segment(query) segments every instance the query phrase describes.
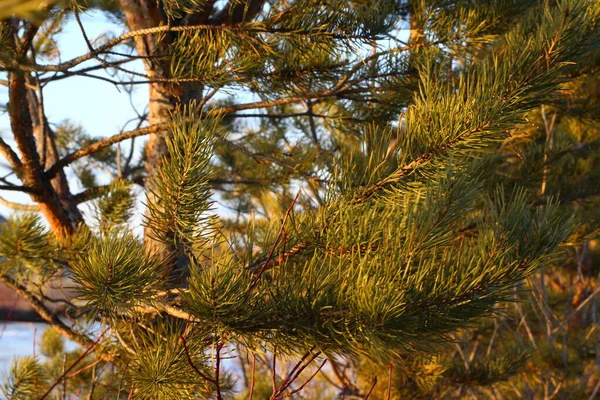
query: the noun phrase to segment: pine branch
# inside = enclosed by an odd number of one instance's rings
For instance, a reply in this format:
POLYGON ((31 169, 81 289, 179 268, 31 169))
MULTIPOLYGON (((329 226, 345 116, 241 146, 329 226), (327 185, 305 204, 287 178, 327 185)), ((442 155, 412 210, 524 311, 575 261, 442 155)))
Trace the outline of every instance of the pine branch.
POLYGON ((36 204, 31 205, 18 203, 9 201, 1 197, 0 198, 0 204, 8 208, 19 211, 39 211, 39 206, 36 204))
POLYGON ((468 139, 472 134, 484 132, 486 128, 490 126, 492 122, 488 122, 483 125, 465 133, 455 138, 442 143, 442 145, 423 154, 416 159, 401 167, 387 177, 377 182, 373 185, 361 191, 359 195, 355 197, 351 200, 351 204, 358 204, 369 199, 378 192, 395 183, 407 178, 417 169, 437 157, 442 157, 447 153, 453 150, 454 146, 462 141, 468 139))
MULTIPOLYGON (((13 168, 18 177, 23 166, 21 161, 18 156, 6 142, 0 137, 0 152, 13 168)), ((6 85, 8 87, 8 81, 6 85)))
POLYGON ((40 398, 40 400, 43 400, 47 398, 55 387, 64 379, 66 379, 67 374, 80 362, 88 355, 89 355, 98 344, 102 338, 110 328, 106 327, 100 334, 86 349, 69 367, 64 370, 61 376, 57 379, 55 381, 49 388, 40 398))
POLYGON ((25 186, 13 185, 0 185, 0 190, 13 191, 21 192, 39 196, 41 192, 33 188, 25 186))

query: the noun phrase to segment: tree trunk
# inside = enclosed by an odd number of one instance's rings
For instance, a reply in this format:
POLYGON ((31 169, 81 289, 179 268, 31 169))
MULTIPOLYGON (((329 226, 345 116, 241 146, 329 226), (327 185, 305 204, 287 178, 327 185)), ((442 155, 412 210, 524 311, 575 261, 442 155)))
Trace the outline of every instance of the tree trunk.
MULTIPOLYGON (((163 82, 149 83, 148 123, 152 125, 162 124, 168 121, 169 115, 179 103, 188 102, 201 95, 201 89, 186 90, 182 86, 175 83, 163 82)), ((168 48, 175 36, 171 34, 165 34, 160 42, 155 35, 136 36, 135 41, 139 55, 153 58, 146 58, 145 71, 150 80, 157 79, 170 78, 168 48)), ((167 18, 163 11, 157 7, 155 0, 120 0, 131 30, 145 29, 167 24, 167 18)), ((146 158, 145 162, 146 178, 145 182, 147 202, 156 204, 157 200, 152 189, 152 179, 155 175, 162 159, 169 156, 164 135, 170 135, 169 131, 163 131, 149 136, 145 151, 146 158)), ((188 261, 177 249, 171 248, 156 239, 152 226, 146 226, 144 233, 144 243, 149 252, 173 264, 171 276, 175 281, 182 282, 182 278, 186 276, 188 261)))
MULTIPOLYGON (((250 0, 246 1, 232 0, 217 13, 214 1, 206 2, 201 10, 193 14, 189 14, 178 20, 168 21, 166 14, 154 0, 121 0, 121 4, 131 31, 170 24, 174 26, 183 25, 208 24, 218 25, 238 23, 255 18, 260 12, 266 0, 250 0)), ((165 123, 168 119, 169 113, 178 105, 202 100, 203 87, 197 84, 180 84, 164 82, 149 83, 149 103, 148 122, 152 125, 165 123)), ((136 48, 140 56, 146 57, 145 70, 150 80, 157 79, 171 78, 169 48, 177 37, 177 33, 171 32, 162 35, 160 41, 152 34, 135 37, 136 48)), ((155 175, 162 159, 168 155, 165 139, 166 131, 150 135, 146 148, 146 160, 145 165, 147 202, 155 201, 150 181, 155 175)), ((155 240, 152 227, 146 225, 144 242, 148 250, 160 257, 172 257, 175 267, 173 273, 180 277, 186 275, 187 259, 176 249, 169 249, 162 243, 155 240)))
MULTIPOLYGON (((29 85, 27 98, 31 119, 33 134, 35 138, 38 153, 40 157, 40 163, 43 170, 47 170, 60 159, 57 148, 55 133, 51 128, 46 118, 41 99, 32 88, 37 86, 29 74, 27 77, 29 85)), ((83 222, 83 218, 71 193, 64 170, 60 169, 56 176, 51 180, 51 184, 58 196, 69 217, 71 224, 75 227, 83 222)))

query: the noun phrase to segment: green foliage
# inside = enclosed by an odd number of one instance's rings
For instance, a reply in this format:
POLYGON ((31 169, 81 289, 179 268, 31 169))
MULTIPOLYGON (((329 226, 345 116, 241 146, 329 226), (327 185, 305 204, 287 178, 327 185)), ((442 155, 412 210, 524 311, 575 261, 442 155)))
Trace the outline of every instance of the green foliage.
POLYGON ((34 398, 38 398, 44 393, 46 385, 46 379, 43 366, 36 357, 24 357, 12 361, 9 374, 7 379, 4 383, 1 388, 3 395, 9 400, 26 400, 34 398))
POLYGON ((45 356, 50 358, 55 357, 63 353, 65 349, 65 341, 64 337, 60 335, 61 334, 51 327, 47 327, 43 332, 41 336, 39 345, 41 353, 45 356))
POLYGON ((99 224, 101 230, 108 230, 122 226, 127 225, 133 215, 133 209, 135 205, 135 194, 129 181, 117 181, 108 187, 103 196, 99 198, 96 205, 99 224))
POLYGON ((210 231, 211 220, 206 214, 211 205, 208 181, 211 175, 210 159, 215 140, 215 134, 218 127, 218 120, 215 116, 199 114, 192 105, 173 115, 171 127, 173 136, 166 139, 170 156, 162 160, 151 186, 155 198, 148 206, 149 212, 145 224, 152 227, 154 238, 166 243, 172 243, 175 247, 182 246, 191 253, 207 239, 207 231, 210 231))
MULTIPOLYGON (((82 202, 93 201, 94 230, 81 223, 70 237, 57 240, 35 215, 16 216, 0 227, 1 273, 42 305, 53 300, 37 282, 62 276, 76 291, 64 303, 69 321, 48 318, 59 329, 45 331, 40 346, 45 361, 26 359, 14 364, 3 390, 32 396, 33 381, 58 382, 71 365, 68 393, 80 390, 91 398, 307 398, 361 397, 388 398, 482 398, 593 397, 597 373, 597 243, 600 219, 597 195, 600 188, 599 66, 600 4, 591 0, 472 1, 308 0, 262 2, 181 0, 155 2, 162 23, 83 58, 100 62, 96 68, 127 73, 126 68, 106 57, 123 57, 133 37, 143 54, 154 97, 149 108, 151 126, 123 136, 153 132, 146 152, 139 158, 107 146, 69 165, 86 190, 72 196, 67 189, 53 200, 68 214, 82 202), (144 240, 130 233, 136 197, 135 183, 147 189, 144 240), (90 349, 69 351, 57 331, 90 349), (398 33, 409 24, 408 44, 398 33), (106 329, 97 343, 98 325, 106 329)), ((18 62, 44 76, 56 47, 58 34, 73 9, 57 7, 50 12, 31 50, 18 62)), ((59 158, 72 156, 95 141, 81 127, 63 122, 52 131, 59 158)), ((113 1, 84 1, 70 4, 80 10, 101 9, 120 19, 128 15, 113 1)), ((52 198, 42 196, 64 178, 58 174, 30 191, 46 217, 52 198)), ((24 34, 3 23, 1 66, 18 48, 11 38, 24 34)), ((56 74, 61 80, 77 72, 71 67, 56 74)), ((13 168, 18 179, 27 169, 13 168)), ((66 396, 59 384, 53 394, 66 396)))
POLYGON ((57 248, 52 236, 43 225, 41 218, 35 214, 21 214, 12 217, 0 226, 0 257, 2 257, 0 272, 5 273, 10 273, 17 277, 21 274, 23 280, 33 274, 44 276, 52 275, 58 267, 55 261, 58 255, 57 248))
POLYGON ((504 355, 496 354, 492 356, 480 356, 466 368, 465 364, 456 360, 452 366, 444 372, 444 376, 455 384, 459 384, 481 386, 488 386, 499 382, 503 382, 507 380, 518 372, 529 358, 528 352, 517 348, 511 349, 509 347, 504 355))
POLYGON ((157 332, 149 334, 138 332, 133 338, 135 345, 134 350, 136 355, 128 372, 128 378, 136 388, 134 398, 145 399, 158 399, 195 398, 199 396, 203 398, 209 398, 213 391, 213 386, 203 378, 209 377, 211 373, 206 366, 206 359, 203 346, 193 337, 188 336, 185 347, 182 338, 183 324, 167 324, 157 327, 157 332), (203 370, 203 376, 196 370, 203 370))
POLYGON ((2 4, 0 4, 0 19, 4 19, 13 15, 17 15, 23 17, 33 19, 37 19, 41 7, 47 7, 48 4, 51 4, 55 1, 41 0, 3 0, 2 4))
POLYGON ((85 252, 72 264, 73 278, 74 282, 78 284, 77 289, 80 299, 86 301, 87 318, 92 319, 97 316, 112 317, 124 313, 131 313, 135 307, 149 300, 154 292, 161 288, 166 268, 161 264, 161 260, 146 253, 138 240, 128 234, 117 234, 93 239, 86 248, 85 252))

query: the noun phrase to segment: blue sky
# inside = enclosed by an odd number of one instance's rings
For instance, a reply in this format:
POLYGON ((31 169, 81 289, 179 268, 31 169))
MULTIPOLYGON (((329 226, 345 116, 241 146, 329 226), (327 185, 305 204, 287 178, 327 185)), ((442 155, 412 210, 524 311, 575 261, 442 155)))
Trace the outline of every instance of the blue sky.
MULTIPOLYGON (((137 116, 130 103, 129 95, 124 90, 119 91, 115 86, 107 82, 85 77, 71 77, 55 82, 49 83, 44 90, 44 105, 50 123, 59 123, 65 120, 81 125, 90 135, 100 137, 110 136, 120 132, 127 121, 137 116)), ((64 31, 58 37, 61 61, 65 61, 74 57, 87 53, 88 49, 76 23, 72 20, 66 24, 64 31)), ((116 36, 123 32, 124 28, 113 24, 100 13, 88 13, 81 16, 88 36, 92 40, 103 35, 116 36)), ((147 85, 138 85, 134 90, 133 103, 139 112, 143 112, 148 102, 147 85)), ((13 145, 8 116, 5 114, 0 116, 0 136, 11 145, 13 145)), ((24 203, 30 202, 28 195, 11 192, 0 191, 0 196, 8 200, 24 203)), ((127 64, 127 68, 142 72, 143 66, 140 61, 127 64)), ((6 87, 0 87, 0 101, 5 104, 8 99, 6 87)), ((12 211, 0 205, 0 214, 8 216, 12 211)), ((94 65, 95 61, 91 61, 81 66, 94 65)), ((73 187, 73 192, 78 192, 81 188, 73 187)))

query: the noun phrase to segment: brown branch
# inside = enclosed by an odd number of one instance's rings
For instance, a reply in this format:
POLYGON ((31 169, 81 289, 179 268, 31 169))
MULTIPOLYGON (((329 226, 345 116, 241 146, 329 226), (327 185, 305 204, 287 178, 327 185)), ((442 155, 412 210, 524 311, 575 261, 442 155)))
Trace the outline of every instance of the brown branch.
POLYGON ((374 377, 373 383, 369 391, 365 397, 364 400, 368 400, 372 393, 377 383, 377 377, 374 377))
MULTIPOLYGON (((20 40, 19 47, 17 53, 19 57, 25 55, 30 48, 35 36, 40 28, 39 24, 31 22, 27 22, 27 27, 25 31, 20 40)), ((50 6, 48 5, 42 8, 45 12, 50 6)))
MULTIPOLYGON (((23 286, 19 284, 7 275, 0 277, 0 279, 5 285, 13 290, 29 303, 34 310, 48 323, 54 327, 60 334, 83 347, 87 347, 94 343, 90 338, 83 334, 77 332, 63 322, 61 320, 58 316, 50 311, 38 298, 33 295, 23 286)), ((112 357, 107 354, 101 357, 107 361, 112 360, 112 357)))
POLYGON ((0 137, 0 152, 13 168, 18 176, 22 167, 22 163, 18 156, 6 142, 0 137))
POLYGON ((93 200, 109 192, 110 188, 113 187, 113 184, 104 185, 100 186, 92 187, 86 190, 76 194, 72 197, 75 204, 80 204, 88 201, 93 200))
POLYGON ((223 400, 223 398, 221 392, 220 382, 219 378, 220 374, 220 366, 221 358, 220 353, 222 348, 224 344, 221 340, 217 343, 216 352, 216 356, 215 377, 215 381, 217 396, 217 400, 223 400))
POLYGON ((199 376, 203 379, 214 384, 216 384, 217 380, 211 378, 206 375, 207 374, 202 373, 200 369, 194 364, 189 352, 183 333, 181 336, 180 334, 180 339, 183 345, 184 349, 188 362, 190 365, 199 376))
POLYGON ((249 391, 249 400, 253 400, 253 396, 255 384, 256 361, 256 355, 252 354, 253 358, 252 366, 251 381, 249 391))
POLYGON ((12 185, 0 185, 0 190, 13 191, 23 192, 26 193, 34 195, 39 195, 40 192, 35 189, 26 186, 12 185))
POLYGON ((392 378, 393 364, 390 364, 388 372, 388 385, 387 389, 386 400, 390 400, 391 398, 392 380, 392 378))
POLYGON ((197 318, 185 311, 168 304, 159 304, 152 307, 136 307, 134 308, 136 312, 147 314, 155 314, 160 312, 164 312, 169 315, 187 322, 201 322, 203 321, 197 318))
POLYGON ((66 382, 66 376, 71 369, 72 369, 88 355, 92 352, 93 348, 98 344, 101 338, 105 335, 109 328, 107 327, 98 337, 95 341, 93 341, 79 357, 72 363, 70 367, 65 369, 61 375, 40 398, 40 400, 45 400, 55 387, 62 381, 66 382))
MULTIPOLYGON (((72 71, 61 71, 59 76, 58 72, 52 76, 40 79, 40 84, 46 84, 51 82, 55 82, 61 80, 74 76, 84 76, 97 77, 94 75, 87 74, 100 69, 105 71, 106 67, 101 64, 97 64, 91 66, 72 71)), ((141 56, 129 55, 126 56, 130 58, 112 61, 111 60, 111 64, 115 65, 119 65, 135 61, 140 58, 146 58, 141 56)))
POLYGON ((266 261, 253 280, 250 286, 249 290, 253 289, 257 284, 266 270, 273 256, 274 252, 282 237, 285 229, 285 225, 297 200, 300 194, 300 190, 298 192, 288 208, 283 218, 279 232, 275 241, 268 256, 266 261))
POLYGON ((325 359, 309 378, 301 385, 298 388, 283 396, 282 397, 282 398, 286 398, 290 397, 295 394, 298 393, 304 389, 315 377, 322 369, 327 362, 327 359, 325 359))
POLYGON ((92 154, 119 142, 136 137, 156 133, 158 133, 167 129, 169 125, 168 123, 163 123, 150 126, 129 131, 100 140, 84 148, 74 152, 62 158, 46 171, 47 178, 52 178, 63 168, 75 161, 81 158, 92 154))
POLYGON ((22 160, 22 169, 19 177, 25 186, 35 189, 31 199, 39 204, 40 208, 55 235, 59 238, 70 236, 74 230, 71 219, 64 208, 57 193, 51 184, 51 180, 45 176, 37 150, 27 96, 26 80, 24 73, 10 73, 9 78, 9 112, 11 128, 22 160))
POLYGON ((32 205, 16 203, 16 202, 9 201, 1 197, 0 198, 0 205, 19 211, 39 211, 39 206, 36 204, 32 205))
POLYGON ((266 1, 264 0, 252 0, 246 1, 230 0, 228 5, 224 6, 217 16, 215 18, 214 25, 231 24, 239 24, 245 21, 249 21, 255 18, 261 11, 266 1))
MULTIPOLYGON (((168 129, 170 123, 162 123, 121 133, 98 141, 82 149, 76 151, 62 158, 46 171, 47 176, 50 178, 54 177, 60 169, 65 167, 76 160, 94 153, 119 142, 141 136, 152 134, 157 134, 168 129)), ((329 97, 341 95, 341 91, 335 87, 319 92, 312 92, 301 95, 282 98, 274 100, 261 101, 221 107, 215 108, 213 112, 223 115, 232 114, 238 111, 263 108, 267 108, 314 99, 323 99, 329 97)), ((281 161, 271 157, 251 153, 254 158, 261 158, 282 165, 281 161)), ((372 90, 368 88, 361 88, 352 92, 359 93, 372 90)), ((239 146, 227 141, 228 144, 239 149, 239 146)), ((221 140, 227 140, 222 137, 221 140)))
MULTIPOLYGON (((274 399, 278 399, 282 398, 289 397, 298 391, 293 391, 286 396, 282 396, 285 390, 293 383, 297 380, 300 375, 321 353, 321 351, 318 351, 307 360, 306 359, 312 352, 316 346, 313 346, 301 359, 294 367, 283 381, 280 386, 276 392, 272 397, 274 399)), ((313 376, 317 374, 318 369, 313 376)))
POLYGON ((273 360, 271 368, 272 378, 272 384, 273 394, 275 394, 277 390, 277 385, 276 380, 277 382, 276 363, 276 346, 273 351, 273 360))
MULTIPOLYGON (((95 58, 99 55, 104 53, 113 47, 129 39, 137 37, 160 33, 174 32, 209 31, 228 30, 228 31, 244 33, 250 31, 243 22, 239 24, 225 25, 220 25, 204 24, 179 26, 163 25, 131 31, 106 42, 92 51, 62 63, 53 65, 43 64, 20 64, 16 62, 11 65, 12 68, 28 72, 65 72, 74 67, 82 63, 95 58)), ((279 34, 284 35, 288 34, 314 36, 323 36, 335 39, 347 40, 355 38, 365 39, 361 36, 339 34, 331 32, 310 30, 306 31, 275 29, 265 29, 257 30, 252 30, 252 33, 259 34, 279 34)))
MULTIPOLYGON (((302 357, 295 365, 282 382, 278 391, 279 393, 281 392, 291 384, 295 379, 291 378, 293 377, 295 372, 301 367, 305 360, 309 357, 316 346, 312 346, 302 357)), ((317 355, 320 353, 319 351, 317 355)))

